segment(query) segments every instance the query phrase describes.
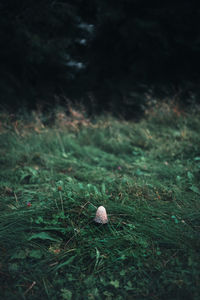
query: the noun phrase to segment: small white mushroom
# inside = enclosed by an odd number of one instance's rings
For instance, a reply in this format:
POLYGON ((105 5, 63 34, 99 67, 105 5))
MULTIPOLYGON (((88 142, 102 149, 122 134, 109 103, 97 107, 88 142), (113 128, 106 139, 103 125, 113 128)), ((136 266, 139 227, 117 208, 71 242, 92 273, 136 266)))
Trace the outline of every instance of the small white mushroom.
POLYGON ((94 221, 97 223, 105 224, 108 223, 108 219, 107 215, 106 210, 103 206, 99 206, 101 207, 98 207, 94 221))

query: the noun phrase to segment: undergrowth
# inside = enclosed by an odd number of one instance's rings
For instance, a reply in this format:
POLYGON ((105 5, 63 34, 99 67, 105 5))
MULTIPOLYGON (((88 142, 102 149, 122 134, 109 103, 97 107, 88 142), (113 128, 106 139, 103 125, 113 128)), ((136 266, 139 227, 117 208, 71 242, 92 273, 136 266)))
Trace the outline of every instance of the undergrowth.
POLYGON ((81 114, 67 117, 61 110, 54 114, 55 122, 47 123, 43 116, 36 113, 20 117, 1 113, 0 142, 0 275, 0 289, 1 299, 135 299, 163 299, 200 299, 200 257, 199 253, 200 241, 200 121, 199 114, 176 114, 172 111, 162 115, 158 110, 139 122, 119 120, 106 116, 92 120, 85 119, 81 114), (93 220, 97 209, 101 204, 106 208, 109 220, 107 225, 96 225, 93 220))

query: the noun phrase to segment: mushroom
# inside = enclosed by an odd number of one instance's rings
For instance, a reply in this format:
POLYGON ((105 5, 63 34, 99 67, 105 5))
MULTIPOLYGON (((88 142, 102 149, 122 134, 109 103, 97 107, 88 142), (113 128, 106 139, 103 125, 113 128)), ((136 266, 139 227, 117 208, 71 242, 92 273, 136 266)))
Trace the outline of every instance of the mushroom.
POLYGON ((94 221, 97 223, 104 224, 108 223, 108 219, 107 215, 106 210, 103 206, 99 206, 101 207, 98 207, 94 221))

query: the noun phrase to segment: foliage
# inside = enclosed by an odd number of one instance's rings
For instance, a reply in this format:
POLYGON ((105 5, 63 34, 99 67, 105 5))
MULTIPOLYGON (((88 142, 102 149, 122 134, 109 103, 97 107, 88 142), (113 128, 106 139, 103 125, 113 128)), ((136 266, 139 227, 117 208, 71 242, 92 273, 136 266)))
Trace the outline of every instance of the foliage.
POLYGON ((155 115, 150 114, 146 120, 142 120, 138 123, 124 121, 105 116, 73 125, 73 120, 60 125, 57 121, 47 126, 43 121, 42 116, 38 116, 37 121, 31 116, 16 117, 18 126, 10 118, 8 114, 1 114, 0 149, 0 204, 1 208, 0 229, 0 276, 1 296, 5 299, 120 299, 199 299, 199 276, 200 272, 199 253, 199 196, 200 190, 199 181, 200 161, 199 114, 187 114, 178 116, 172 111, 163 116, 159 110, 155 115), (93 221, 96 210, 99 205, 105 205, 109 219, 108 225, 97 226, 93 221))

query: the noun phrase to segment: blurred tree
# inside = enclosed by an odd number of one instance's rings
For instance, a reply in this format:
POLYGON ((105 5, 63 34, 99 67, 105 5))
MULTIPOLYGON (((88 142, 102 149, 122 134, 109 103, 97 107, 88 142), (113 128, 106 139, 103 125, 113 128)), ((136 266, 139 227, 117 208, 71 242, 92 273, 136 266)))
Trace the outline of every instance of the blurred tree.
POLYGON ((22 103, 22 99, 26 102, 31 98, 33 102, 44 100, 53 101, 54 95, 62 95, 83 100, 86 105, 91 105, 91 97, 95 102, 95 110, 111 110, 132 116, 141 112, 145 101, 144 93, 150 88, 156 91, 162 90, 167 91, 172 86, 173 93, 187 87, 191 90, 192 83, 198 83, 200 76, 200 62, 199 58, 200 50, 200 6, 196 1, 176 0, 169 0, 164 2, 141 0, 42 0, 38 1, 30 0, 1 0, 0 5, 0 79, 1 101, 22 103))
POLYGON ((109 99, 108 105, 114 106, 121 111, 124 109, 132 114, 137 110, 145 103, 145 99, 142 95, 142 91, 146 92, 150 87, 157 91, 161 90, 166 92, 166 90, 176 92, 186 88, 186 82, 194 82, 198 83, 200 76, 200 62, 199 58, 200 52, 200 7, 196 1, 189 1, 169 0, 164 2, 140 0, 126 0, 122 1, 106 0, 96 0, 98 11, 96 22, 96 34, 91 44, 89 55, 90 59, 90 71, 93 75, 91 85, 103 102, 109 99))
POLYGON ((29 0, 21 0, 13 2, 12 0, 2 0, 0 4, 0 64, 1 70, 0 77, 1 101, 17 101, 21 103, 23 99, 26 101, 31 98, 34 101, 61 93, 68 92, 72 89, 73 82, 76 75, 76 69, 82 67, 76 61, 83 46, 79 42, 83 36, 83 31, 80 26, 82 21, 78 14, 78 10, 81 0, 69 1, 43 0, 39 1, 29 0))

